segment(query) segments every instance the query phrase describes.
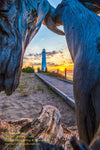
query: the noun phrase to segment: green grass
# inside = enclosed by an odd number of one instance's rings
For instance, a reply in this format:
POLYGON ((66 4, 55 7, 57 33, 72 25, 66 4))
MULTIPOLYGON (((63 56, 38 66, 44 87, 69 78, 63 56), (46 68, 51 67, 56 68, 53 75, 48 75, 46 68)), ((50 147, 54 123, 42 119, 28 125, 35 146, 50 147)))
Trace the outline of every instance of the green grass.
POLYGON ((42 91, 42 93, 44 93, 44 89, 39 83, 37 86, 37 90, 42 91))
MULTIPOLYGON (((65 77, 64 76, 53 71, 54 72, 41 72, 42 74, 54 77, 60 78, 64 80, 65 80, 65 77)), ((66 80, 72 83, 73 81, 68 79, 66 80)))
POLYGON ((29 95, 29 91, 27 90, 26 89, 28 85, 27 84, 27 80, 26 82, 23 78, 23 80, 21 80, 19 86, 19 90, 23 97, 24 96, 25 97, 29 95))
POLYGON ((55 72, 41 72, 42 74, 51 76, 56 77, 58 77, 64 79, 66 78, 62 75, 55 72))

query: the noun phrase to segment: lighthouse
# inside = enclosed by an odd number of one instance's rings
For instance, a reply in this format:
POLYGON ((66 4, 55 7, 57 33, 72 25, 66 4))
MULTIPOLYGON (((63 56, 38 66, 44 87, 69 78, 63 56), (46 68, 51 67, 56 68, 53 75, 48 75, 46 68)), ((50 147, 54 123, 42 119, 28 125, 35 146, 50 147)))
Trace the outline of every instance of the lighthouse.
POLYGON ((41 69, 44 73, 46 70, 46 50, 44 48, 42 51, 42 69, 41 69))

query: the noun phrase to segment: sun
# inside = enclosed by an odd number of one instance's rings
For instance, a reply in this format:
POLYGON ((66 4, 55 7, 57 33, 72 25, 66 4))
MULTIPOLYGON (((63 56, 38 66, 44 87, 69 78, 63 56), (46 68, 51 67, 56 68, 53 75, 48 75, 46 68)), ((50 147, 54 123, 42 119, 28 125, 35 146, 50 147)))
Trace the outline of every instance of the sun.
POLYGON ((62 67, 61 69, 62 73, 64 70, 62 67))

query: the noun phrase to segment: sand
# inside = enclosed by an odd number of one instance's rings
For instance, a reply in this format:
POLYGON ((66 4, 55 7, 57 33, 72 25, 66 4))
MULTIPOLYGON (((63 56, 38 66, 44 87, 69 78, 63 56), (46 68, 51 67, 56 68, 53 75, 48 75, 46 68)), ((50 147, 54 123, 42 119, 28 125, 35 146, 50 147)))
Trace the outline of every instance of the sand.
POLYGON ((58 108, 61 114, 61 123, 68 127, 76 126, 76 119, 75 112, 71 107, 66 104, 63 99, 56 94, 50 89, 37 77, 33 74, 22 73, 19 86, 16 90, 12 95, 7 97, 2 91, 0 94, 0 119, 5 120, 14 120, 24 118, 36 118, 41 112, 43 106, 46 105, 52 105, 58 108))

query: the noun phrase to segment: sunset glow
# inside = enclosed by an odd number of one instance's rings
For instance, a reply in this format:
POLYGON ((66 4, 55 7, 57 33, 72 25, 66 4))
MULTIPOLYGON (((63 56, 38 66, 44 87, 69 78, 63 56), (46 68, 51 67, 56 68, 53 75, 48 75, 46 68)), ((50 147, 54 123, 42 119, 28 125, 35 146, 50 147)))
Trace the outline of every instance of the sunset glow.
POLYGON ((62 67, 61 71, 63 72, 64 70, 62 67))
MULTIPOLYGON (((61 51, 55 52, 57 51, 47 52, 46 51, 46 55, 47 67, 48 71, 56 71, 56 73, 58 68, 58 70, 60 71, 58 72, 63 74, 65 72, 65 68, 66 68, 68 72, 73 72, 73 63, 71 59, 70 55, 66 47, 65 49, 64 49, 61 51)), ((35 67, 34 68, 36 72, 38 67, 41 69, 42 56, 41 53, 35 54, 31 54, 31 53, 27 55, 24 58, 24 62, 23 67, 31 66, 35 67)), ((42 53, 42 50, 41 51, 42 53)))

